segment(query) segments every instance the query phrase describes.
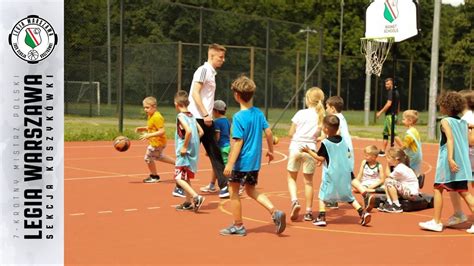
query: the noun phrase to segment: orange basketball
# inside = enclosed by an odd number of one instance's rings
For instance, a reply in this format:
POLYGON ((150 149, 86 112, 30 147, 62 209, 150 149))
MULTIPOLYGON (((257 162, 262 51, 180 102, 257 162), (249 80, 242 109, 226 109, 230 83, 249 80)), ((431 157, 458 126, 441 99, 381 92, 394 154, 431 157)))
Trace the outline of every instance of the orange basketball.
POLYGON ((120 152, 124 152, 128 150, 131 144, 130 140, 127 137, 123 136, 119 136, 114 139, 113 145, 116 150, 120 152))

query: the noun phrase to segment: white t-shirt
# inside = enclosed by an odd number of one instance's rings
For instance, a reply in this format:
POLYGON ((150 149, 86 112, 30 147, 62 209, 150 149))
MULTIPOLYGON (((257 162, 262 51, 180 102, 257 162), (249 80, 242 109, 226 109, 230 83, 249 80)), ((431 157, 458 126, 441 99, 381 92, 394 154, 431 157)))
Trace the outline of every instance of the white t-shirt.
POLYGON ((394 167, 393 171, 390 173, 390 177, 400 182, 404 185, 410 189, 412 195, 416 195, 419 194, 419 185, 417 177, 414 171, 409 167, 402 163, 399 163, 398 165, 394 167))
MULTIPOLYGON (((469 124, 474 124, 474 115, 472 111, 470 110, 469 110, 460 118, 464 120, 469 124)), ((474 147, 470 146, 469 148, 469 152, 471 165, 472 172, 474 172, 474 147)))
POLYGON ((289 148, 292 151, 298 151, 303 146, 307 146, 311 149, 316 149, 316 140, 320 133, 321 128, 318 128, 318 124, 319 120, 317 112, 314 108, 309 108, 307 109, 299 110, 294 116, 291 121, 296 125, 295 132, 291 140, 289 148))
POLYGON ((203 118, 192 96, 194 86, 196 82, 202 83, 202 87, 200 92, 202 103, 206 110, 208 114, 212 117, 214 104, 214 100, 216 87, 215 76, 217 73, 215 69, 207 62, 206 62, 197 69, 194 73, 189 94, 189 99, 190 103, 188 109, 193 115, 196 118, 202 119, 203 118))
POLYGON ((353 156, 353 147, 350 133, 349 133, 347 121, 346 120, 342 113, 336 113, 335 115, 339 118, 340 122, 339 127, 339 131, 341 136, 348 146, 351 153, 353 156))

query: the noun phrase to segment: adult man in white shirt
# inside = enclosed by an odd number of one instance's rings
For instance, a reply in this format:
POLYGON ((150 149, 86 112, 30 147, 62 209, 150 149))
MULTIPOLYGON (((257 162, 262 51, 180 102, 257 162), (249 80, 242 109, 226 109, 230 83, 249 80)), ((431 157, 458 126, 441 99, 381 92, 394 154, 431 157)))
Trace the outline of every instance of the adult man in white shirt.
POLYGON ((225 198, 229 196, 227 185, 227 178, 223 175, 224 165, 220 151, 220 150, 215 139, 212 113, 214 105, 214 99, 216 87, 215 76, 217 74, 216 69, 221 67, 225 60, 225 56, 226 48, 218 44, 210 44, 208 51, 208 60, 194 72, 189 95, 190 104, 188 108, 204 131, 204 135, 201 137, 201 141, 208 155, 217 178, 220 189, 219 198, 225 198))

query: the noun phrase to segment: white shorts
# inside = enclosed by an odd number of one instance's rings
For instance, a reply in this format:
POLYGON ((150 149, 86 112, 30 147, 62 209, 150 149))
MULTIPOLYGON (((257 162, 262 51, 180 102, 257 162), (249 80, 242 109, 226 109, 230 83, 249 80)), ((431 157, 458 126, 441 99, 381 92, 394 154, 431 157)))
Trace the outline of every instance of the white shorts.
POLYGON ((308 154, 303 152, 297 151, 291 151, 290 149, 290 153, 288 161, 287 170, 291 172, 298 172, 301 166, 302 163, 303 167, 303 173, 306 174, 313 174, 315 169, 315 159, 308 154))
POLYGON ((380 179, 370 179, 366 180, 364 180, 361 182, 361 186, 362 185, 366 187, 369 187, 375 183, 380 181, 380 179))
POLYGON ((147 148, 146 155, 145 153, 144 159, 146 163, 150 163, 154 161, 155 160, 159 160, 162 158, 162 154, 165 147, 165 146, 154 147, 150 145, 147 148))

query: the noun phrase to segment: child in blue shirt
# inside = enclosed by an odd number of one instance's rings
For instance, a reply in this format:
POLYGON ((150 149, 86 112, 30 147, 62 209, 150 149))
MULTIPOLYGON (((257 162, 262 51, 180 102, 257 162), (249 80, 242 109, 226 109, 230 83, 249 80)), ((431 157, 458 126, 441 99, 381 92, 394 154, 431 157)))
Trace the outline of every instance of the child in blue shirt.
MULTIPOLYGON (((439 232, 443 231, 443 225, 441 222, 441 216, 443 204, 443 191, 456 192, 463 198, 472 212, 474 212, 474 196, 468 192, 468 182, 474 181, 472 175, 469 154, 468 127, 467 122, 458 116, 463 111, 465 104, 465 99, 457 92, 450 91, 440 95, 438 102, 441 112, 449 117, 441 119, 441 133, 440 146, 436 170, 434 186, 434 216, 432 220, 425 222, 420 222, 419 225, 422 229, 439 232)), ((466 232, 474 234, 474 225, 466 232)))
MULTIPOLYGON (((224 165, 227 163, 230 150, 230 131, 231 125, 229 121, 225 115, 227 108, 225 102, 221 100, 216 100, 214 103, 213 113, 214 123, 215 136, 218 146, 220 150, 224 165)), ((217 178, 213 170, 212 175, 210 183, 206 186, 200 188, 201 191, 211 193, 217 192, 217 189, 215 185, 217 178)))
POLYGON ((326 226, 326 219, 325 202, 347 202, 353 206, 357 211, 360 217, 360 224, 364 226, 368 224, 371 220, 371 214, 364 210, 354 197, 352 193, 351 181, 352 171, 352 166, 350 162, 350 150, 347 144, 340 135, 337 135, 339 124, 339 118, 335 115, 327 115, 323 121, 323 133, 328 137, 321 142, 321 146, 317 153, 306 146, 302 148, 302 152, 306 152, 319 162, 324 162, 321 184, 319 194, 319 215, 313 222, 314 225, 321 226, 326 226))
POLYGON ((258 182, 259 172, 261 166, 262 144, 262 132, 265 132, 268 149, 266 156, 269 158, 269 163, 273 158, 273 138, 271 130, 262 112, 257 108, 253 106, 252 99, 256 89, 256 84, 246 76, 242 76, 233 81, 231 88, 233 92, 234 99, 240 104, 240 111, 233 115, 232 137, 235 141, 232 146, 231 153, 224 170, 224 175, 229 177, 229 187, 231 206, 234 221, 232 225, 220 231, 220 235, 229 235, 246 236, 246 230, 243 224, 242 213, 242 207, 239 194, 240 183, 244 183, 246 193, 250 197, 255 200, 266 209, 272 216, 273 221, 276 226, 276 233, 280 234, 286 229, 286 216, 284 212, 277 210, 269 199, 262 193, 258 192, 255 188, 258 182))
POLYGON ((186 197, 185 202, 177 206, 176 210, 181 211, 190 210, 199 211, 205 199, 204 197, 197 194, 191 186, 191 181, 197 172, 197 167, 199 152, 200 138, 203 134, 203 131, 192 114, 188 110, 189 101, 187 91, 179 90, 174 97, 174 101, 175 107, 178 112, 177 117, 177 126, 175 136, 175 150, 176 154, 175 171, 175 176, 176 184, 182 188, 185 192, 186 197))

